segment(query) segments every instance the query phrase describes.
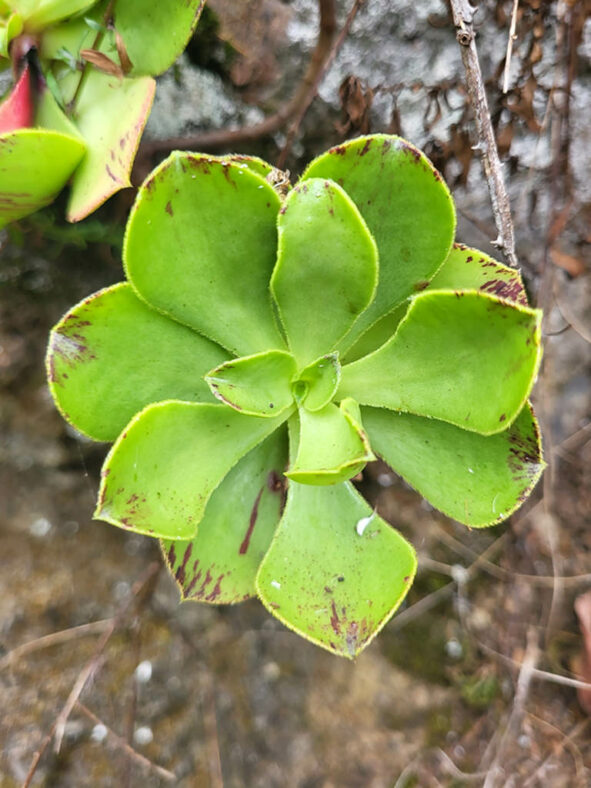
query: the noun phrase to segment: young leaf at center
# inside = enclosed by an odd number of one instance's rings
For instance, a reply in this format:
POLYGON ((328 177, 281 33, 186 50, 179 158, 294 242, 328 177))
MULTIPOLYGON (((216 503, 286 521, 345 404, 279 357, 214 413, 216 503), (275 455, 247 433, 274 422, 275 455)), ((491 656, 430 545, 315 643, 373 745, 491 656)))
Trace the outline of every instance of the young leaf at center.
POLYGON ((287 335, 290 348, 300 364, 308 364, 333 348, 369 304, 374 295, 378 275, 376 246, 357 208, 341 188, 332 181, 312 179, 293 188, 281 209, 278 222, 279 238, 277 263, 271 279, 271 287, 287 335))
POLYGON ((293 466, 285 475, 296 482, 315 485, 331 485, 350 479, 361 471, 366 463, 375 459, 363 428, 357 403, 350 399, 346 399, 341 402, 340 407, 331 402, 321 410, 312 412, 303 407, 299 411, 300 428, 298 452, 293 466))
POLYGON ((295 359, 286 351, 272 350, 265 353, 230 360, 210 371, 205 378, 214 396, 231 407, 246 414, 274 417, 293 405, 291 382, 296 370, 295 359))

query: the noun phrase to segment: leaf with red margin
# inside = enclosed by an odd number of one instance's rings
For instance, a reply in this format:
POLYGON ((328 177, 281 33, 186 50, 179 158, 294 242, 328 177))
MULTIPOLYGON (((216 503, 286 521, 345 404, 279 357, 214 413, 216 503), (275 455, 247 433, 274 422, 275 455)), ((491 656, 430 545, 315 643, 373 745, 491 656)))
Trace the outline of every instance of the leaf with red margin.
POLYGON ((50 130, 26 128, 14 131, 0 136, 0 227, 34 212, 52 202, 64 186, 84 154, 84 144, 75 137, 50 130))
POLYGON ((383 134, 360 137, 333 148, 312 161, 302 176, 302 183, 311 178, 328 178, 338 183, 355 203, 377 244, 379 255, 379 283, 374 301, 359 318, 339 348, 344 353, 366 329, 413 293, 418 285, 431 279, 446 258, 452 246, 456 223, 454 205, 448 188, 437 171, 423 153, 408 141, 396 136, 383 134))
POLYGON ((412 584, 417 564, 414 549, 401 535, 375 513, 349 482, 320 487, 290 482, 287 505, 276 534, 259 570, 256 581, 259 597, 270 613, 298 634, 333 653, 352 659, 365 648, 395 612, 412 584))
POLYGON ((429 284, 427 289, 478 290, 524 306, 528 306, 528 301, 522 279, 518 271, 500 263, 479 250, 455 243, 448 257, 433 279, 429 284))
POLYGON ((117 79, 90 68, 77 102, 74 120, 87 146, 87 154, 73 177, 67 212, 68 220, 74 222, 85 218, 116 192, 131 185, 129 176, 140 138, 150 111, 155 91, 155 81, 149 77, 117 79))
POLYGON ((51 331, 47 354, 47 366, 50 391, 62 415, 79 431, 97 441, 114 441, 135 414, 149 404, 173 398, 189 401, 215 402, 202 376, 211 366, 227 359, 227 354, 218 346, 186 327, 155 311, 137 297, 129 283, 119 283, 89 296, 70 310, 51 331))
POLYGON ((224 604, 240 602, 256 594, 255 577, 261 562, 268 549, 280 518, 284 493, 282 475, 287 459, 286 430, 281 428, 245 456, 230 472, 211 496, 194 538, 188 541, 161 541, 161 547, 167 566, 179 585, 182 599, 224 604))
POLYGON ((171 400, 150 405, 135 416, 114 444, 103 466, 100 491, 95 517, 125 529, 165 539, 189 539, 194 537, 210 496, 238 461, 277 429, 290 414, 273 419, 245 416, 225 406, 171 400))
POLYGON ((375 408, 362 408, 362 417, 374 451, 435 507, 448 516, 471 527, 485 527, 502 521, 515 511, 532 492, 544 468, 539 430, 530 405, 526 404, 519 416, 508 429, 490 436, 481 435, 438 420, 375 408))
POLYGON ((337 396, 349 396, 362 404, 443 420, 467 430, 489 435, 502 431, 517 417, 529 395, 537 373, 541 356, 541 312, 507 302, 482 292, 434 290, 422 293, 414 297, 407 313, 393 337, 375 352, 342 368, 342 378, 337 396))

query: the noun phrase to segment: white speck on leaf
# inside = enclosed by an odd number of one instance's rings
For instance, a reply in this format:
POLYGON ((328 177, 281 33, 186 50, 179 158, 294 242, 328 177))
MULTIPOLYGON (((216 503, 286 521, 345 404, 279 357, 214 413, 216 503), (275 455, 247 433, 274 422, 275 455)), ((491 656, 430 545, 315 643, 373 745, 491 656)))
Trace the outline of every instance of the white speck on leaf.
POLYGON ((376 514, 375 509, 371 515, 360 519, 356 524, 355 529, 358 535, 362 536, 367 527, 374 518, 376 514))
POLYGON ((274 580, 272 581, 271 582, 271 586, 272 586, 277 589, 281 589, 281 585, 278 581, 274 580))

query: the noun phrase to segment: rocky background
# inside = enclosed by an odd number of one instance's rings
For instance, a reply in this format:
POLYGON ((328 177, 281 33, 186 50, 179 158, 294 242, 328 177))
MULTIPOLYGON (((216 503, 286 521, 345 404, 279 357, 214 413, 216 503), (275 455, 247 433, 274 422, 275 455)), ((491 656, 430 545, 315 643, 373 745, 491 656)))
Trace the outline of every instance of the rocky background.
MULTIPOLYGON (((254 601, 230 609, 180 604, 174 582, 158 570, 159 552, 152 540, 127 534, 91 519, 105 447, 81 441, 55 412, 45 385, 43 359, 48 330, 70 305, 97 289, 121 279, 120 245, 133 190, 117 197, 81 225, 67 226, 60 203, 1 234, 0 276, 0 786, 21 786, 77 681, 90 673, 91 680, 67 720, 59 754, 50 742, 39 760, 31 784, 51 786, 227 786, 231 788, 382 788, 420 786, 588 786, 591 782, 591 693, 568 684, 575 677, 591 681, 591 541, 591 6, 588 0, 520 0, 506 94, 501 91, 513 1, 481 0, 476 17, 477 43, 514 214, 517 248, 533 303, 545 307, 545 357, 535 397, 543 428, 548 469, 531 501, 505 525, 474 533, 431 510, 406 484, 380 467, 367 469, 363 483, 382 513, 414 543, 420 555, 420 574, 402 610, 354 664, 334 657, 290 634, 254 601)), ((313 155, 349 136, 370 131, 401 133, 426 151, 448 180, 459 211, 458 239, 492 253, 496 233, 464 85, 464 73, 448 6, 443 0, 365 0, 294 136, 285 165, 295 177, 313 155)), ((211 0, 190 46, 174 69, 163 76, 135 170, 136 184, 167 152, 167 139, 185 136, 193 149, 250 151, 276 162, 288 138, 293 115, 267 134, 256 134, 257 124, 281 111, 298 88, 317 39, 319 16, 317 0, 211 0), (235 145, 227 130, 254 127, 256 131, 235 145)), ((354 0, 336 0, 337 31, 344 26, 354 0)))

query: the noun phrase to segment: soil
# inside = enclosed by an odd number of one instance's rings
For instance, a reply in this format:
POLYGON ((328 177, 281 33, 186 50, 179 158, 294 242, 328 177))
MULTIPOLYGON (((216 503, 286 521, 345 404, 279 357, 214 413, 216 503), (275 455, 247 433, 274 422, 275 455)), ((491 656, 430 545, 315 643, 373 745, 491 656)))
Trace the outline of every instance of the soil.
MULTIPOLYGON (((569 17, 577 50, 568 129, 570 148, 559 172, 542 110, 561 63, 556 38, 566 4, 521 3, 510 112, 499 88, 512 3, 480 3, 481 55, 498 134, 505 128, 507 173, 515 211, 518 254, 527 266, 532 300, 546 307, 545 358, 533 401, 542 420, 548 470, 530 502, 506 523, 484 531, 471 531, 437 513, 400 479, 376 463, 364 471, 363 488, 380 512, 414 544, 420 556, 420 574, 402 609, 355 663, 339 659, 290 634, 255 601, 227 608, 179 602, 176 586, 163 569, 137 587, 160 554, 155 542, 92 520, 101 464, 108 447, 81 440, 56 413, 45 383, 44 354, 49 329, 71 305, 97 289, 121 280, 120 237, 133 192, 118 196, 93 217, 72 229, 65 224, 61 202, 3 234, 0 278, 0 787, 22 786, 33 760, 85 667, 93 661, 92 676, 80 699, 71 711, 58 754, 51 743, 42 755, 31 784, 49 786, 183 786, 243 788, 383 788, 419 786, 591 786, 591 724, 573 689, 530 669, 567 677, 581 675, 582 640, 572 603, 591 586, 591 268, 588 179, 579 170, 590 158, 588 120, 591 101, 589 4, 569 4, 583 18, 569 17), (544 68, 534 66, 537 96, 530 107, 523 96, 532 40, 542 46, 544 68), (117 624, 103 651, 96 652, 115 615, 117 624)), ((374 132, 402 130, 428 150, 451 184, 460 212, 458 238, 492 252, 493 223, 480 165, 471 148, 472 125, 461 86, 461 63, 444 2, 414 3, 366 3, 305 121, 288 165, 296 174, 312 154, 357 131, 339 103, 338 84, 350 73, 375 95, 364 116, 374 132), (438 118, 430 125, 425 102, 432 101, 438 118)), ((252 66, 221 55, 207 73, 185 60, 185 67, 238 108, 246 121, 272 109, 292 86, 314 42, 315 2, 249 2, 257 21, 272 19, 268 43, 275 82, 269 85, 252 66)), ((275 161, 283 136, 250 145, 251 150, 275 161)), ((224 34, 224 2, 216 1, 226 48, 233 34, 224 34)), ((338 2, 340 24, 351 4, 338 2)), ((224 102, 223 124, 231 114, 224 102)))

